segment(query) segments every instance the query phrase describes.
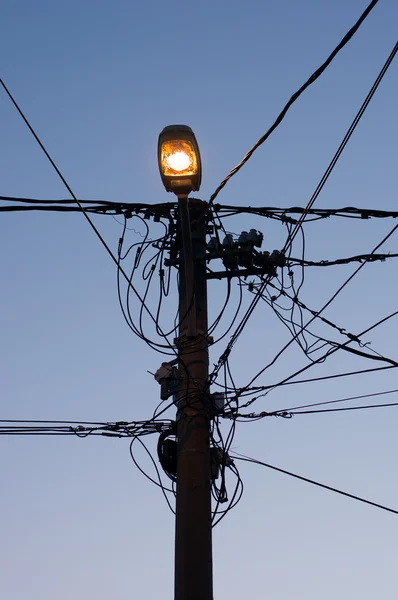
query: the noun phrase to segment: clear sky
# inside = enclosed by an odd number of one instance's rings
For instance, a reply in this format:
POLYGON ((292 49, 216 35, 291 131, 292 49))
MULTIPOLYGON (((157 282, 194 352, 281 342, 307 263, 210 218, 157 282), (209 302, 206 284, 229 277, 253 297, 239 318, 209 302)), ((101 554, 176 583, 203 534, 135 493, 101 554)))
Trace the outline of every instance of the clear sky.
MULTIPOLYGON (((78 197, 149 203, 171 201, 158 176, 156 150, 158 133, 166 124, 186 123, 195 130, 202 153, 203 184, 198 196, 207 200, 221 180, 271 124, 289 97, 327 56, 369 3, 363 0, 317 0, 164 2, 14 0, 3 5, 0 29, 2 76, 78 197)), ((134 336, 124 322, 117 300, 115 268, 81 214, 2 213, 0 219, 1 309, 0 313, 1 419, 132 420, 149 418, 159 401, 159 387, 151 375, 163 359, 134 336)), ((56 437, 1 437, 0 561, 2 597, 9 600, 172 598, 174 522, 160 491, 140 474, 130 458, 127 439, 56 437)), ((239 464, 246 491, 240 503, 214 530, 215 599, 314 600, 396 598, 396 573, 398 517, 255 465, 239 464)), ((381 0, 361 28, 324 74, 295 104, 281 126, 218 196, 219 203, 234 205, 305 206, 396 40, 398 6, 395 0, 381 0)), ((396 408, 303 416, 239 424, 232 449, 398 510, 396 408)), ((322 208, 349 206, 396 210, 397 66, 394 62, 315 206, 322 208)), ((0 92, 1 195, 40 198, 67 198, 68 194, 7 97, 0 92)), ((324 315, 356 334, 396 309, 397 286, 395 260, 366 265, 324 315)), ((370 251, 396 222, 330 219, 306 226, 306 257, 310 260, 333 259, 370 251)), ((398 388, 394 369, 385 372, 280 388, 254 405, 253 410, 269 410, 398 388)), ((259 305, 230 357, 236 386, 244 386, 289 338, 289 333, 265 303, 259 305)), ((354 265, 308 270, 300 298, 317 311, 354 269, 354 265)), ((228 221, 231 232, 253 227, 264 232, 264 249, 282 248, 287 232, 278 222, 251 216, 228 221)), ((309 362, 296 344, 258 380, 260 386, 278 381, 309 362)), ((314 377, 380 365, 342 352, 308 372, 314 377)), ((396 359, 397 320, 391 320, 362 340, 384 355, 396 359)), ((122 227, 110 217, 96 217, 96 223, 115 253, 122 227)), ((210 311, 214 317, 225 289, 222 283, 209 284, 210 311)), ((392 236, 381 251, 397 253, 397 237, 392 236)), ((346 339, 323 327, 317 330, 342 343, 346 339)), ((215 363, 225 347, 222 342, 210 352, 215 363)), ((172 310, 163 316, 165 327, 172 323, 172 310)), ((132 243, 141 238, 133 231, 127 232, 132 243)), ((144 454, 136 456, 150 470, 144 454)), ((244 306, 252 299, 245 291, 244 306)))

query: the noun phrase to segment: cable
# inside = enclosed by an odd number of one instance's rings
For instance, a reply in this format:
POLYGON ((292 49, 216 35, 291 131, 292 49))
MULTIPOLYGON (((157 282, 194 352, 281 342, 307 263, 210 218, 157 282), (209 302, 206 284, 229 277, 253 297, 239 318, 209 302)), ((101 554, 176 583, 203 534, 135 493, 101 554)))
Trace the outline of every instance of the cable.
MULTIPOLYGON (((342 141, 310 199, 305 211, 300 216, 298 222, 295 226, 288 243, 291 247, 293 241, 307 214, 307 210, 311 208, 315 202, 329 177, 349 140, 356 128, 368 106, 383 78, 391 64, 398 50, 398 42, 397 42, 383 66, 374 83, 348 130, 342 141)), ((284 249, 286 251, 286 244, 284 249)))
POLYGON ((288 412, 302 409, 307 408, 311 408, 317 406, 321 406, 349 401, 378 396, 385 395, 398 392, 398 389, 390 390, 368 394, 349 397, 344 398, 336 400, 329 401, 317 403, 298 406, 286 408, 279 412, 288 412))
POLYGON ((152 418, 146 421, 138 421, 134 422, 122 421, 102 423, 63 421, 17 420, 0 420, 0 435, 74 435, 81 438, 84 438, 90 435, 98 435, 110 437, 135 437, 147 435, 154 433, 161 433, 171 427, 171 421, 152 418))
MULTIPOLYGON (((129 280, 127 275, 119 263, 119 260, 114 255, 88 214, 82 204, 78 199, 65 179, 29 122, 2 79, 0 79, 1 84, 15 107, 37 142, 72 197, 79 207, 81 211, 97 236, 117 267, 119 272, 120 271, 139 300, 143 303, 140 296, 129 280)), ((160 346, 163 347, 169 347, 175 355, 176 351, 170 343, 166 346, 160 346)), ((145 309, 151 318, 155 320, 148 308, 144 306, 145 309)))
MULTIPOLYGON (((320 315, 318 311, 311 309, 301 301, 297 298, 297 294, 292 296, 286 292, 283 288, 279 288, 270 282, 267 285, 278 291, 279 295, 284 297, 291 301, 293 304, 298 306, 300 310, 303 309, 307 311, 314 316, 330 327, 338 331, 342 335, 346 336, 351 340, 360 343, 359 339, 356 335, 349 332, 344 328, 339 326, 333 322, 320 315)), ((301 329, 299 332, 295 332, 294 339, 303 334, 306 328, 302 321, 301 325, 301 329)), ((398 310, 395 314, 398 314, 398 310)), ((393 315, 390 315, 390 319, 393 315)), ((262 299, 266 300, 265 298, 262 299)))
POLYGON ((211 196, 209 202, 210 207, 219 193, 224 187, 231 177, 237 173, 251 157, 255 150, 264 143, 281 122, 292 105, 306 89, 318 79, 340 51, 350 40, 359 28, 368 15, 378 2, 378 0, 372 0, 353 27, 347 33, 326 60, 310 77, 291 97, 273 124, 268 130, 254 145, 246 154, 240 163, 235 167, 229 173, 211 196))
POLYGON ((101 425, 105 426, 111 424, 108 422, 96 422, 74 421, 65 421, 43 420, 26 420, 16 419, 12 420, 8 419, 0 419, 0 423, 25 423, 48 424, 61 424, 70 425, 68 424, 77 425, 101 425))
MULTIPOLYGON (((341 349, 347 350, 347 346, 353 341, 351 339, 343 344, 333 344, 334 347, 327 352, 322 356, 313 362, 301 368, 271 388, 268 386, 262 386, 262 388, 267 390, 262 396, 267 395, 272 388, 272 390, 280 386, 285 384, 291 379, 302 373, 317 364, 321 363, 332 354, 341 349)), ((247 386, 239 389, 239 395, 242 395, 246 390, 250 389, 249 387, 253 381, 257 378, 266 370, 275 363, 279 357, 289 346, 294 340, 290 340, 276 355, 268 365, 267 365, 254 377, 252 379, 247 386)), ((397 362, 385 357, 378 356, 373 356, 357 350, 349 349, 356 354, 375 360, 384 360, 392 364, 393 368, 398 366, 397 362)), ((387 319, 382 319, 382 320, 358 334, 357 338, 360 338, 364 334, 377 326, 387 319)), ((248 406, 258 399, 261 395, 257 397, 253 398, 244 405, 243 406, 248 406)), ((358 371, 361 372, 368 372, 369 370, 364 371, 358 371)))
MULTIPOLYGON (((389 407, 398 406, 398 403, 384 403, 386 404, 367 405, 351 407, 347 407, 331 409, 323 409, 308 411, 291 411, 287 414, 291 415, 310 414, 315 414, 335 412, 348 411, 368 409, 389 407)), ((283 416, 285 415, 280 415, 283 416)))
MULTIPOLYGON (((367 106, 398 50, 398 43, 396 43, 391 53, 378 76, 362 106, 339 148, 321 181, 309 202, 308 207, 311 207, 324 184, 333 167, 341 153, 351 134, 367 106)), ((308 322, 302 329, 300 333, 303 333, 313 321, 316 318, 324 311, 351 280, 371 258, 384 242, 394 233, 398 226, 397 224, 373 250, 367 257, 367 261, 361 263, 355 271, 337 291, 327 303, 308 322)), ((292 242, 301 225, 299 220, 299 222, 291 234, 290 234, 282 252, 284 253, 288 248, 292 246, 292 242)), ((299 218, 303 220, 305 217, 305 211, 299 218)), ((345 346, 341 346, 349 351, 353 351, 352 349, 348 350, 345 346)), ((297 335, 291 340, 292 341, 297 338, 297 335)), ((264 282, 262 287, 266 287, 264 282)), ((249 384, 253 382, 253 379, 249 384)))
MULTIPOLYGON (((218 212, 217 218, 221 219, 242 214, 251 214, 267 218, 275 219, 283 223, 296 224, 297 220, 285 215, 290 214, 300 214, 315 215, 315 219, 306 219, 303 224, 311 223, 323 219, 334 217, 367 220, 373 218, 398 218, 398 211, 393 211, 363 208, 345 207, 338 209, 329 209, 298 207, 283 208, 279 207, 258 207, 221 205, 217 204, 212 208, 218 212)), ((119 202, 100 200, 85 200, 79 199, 80 203, 85 205, 85 211, 107 216, 112 210, 117 215, 128 212, 147 214, 151 210, 151 215, 160 214, 166 218, 166 213, 176 209, 175 203, 159 203, 155 204, 119 202)), ((47 200, 0 196, 0 201, 25 203, 32 206, 8 205, 0 206, 0 212, 30 211, 34 210, 54 212, 81 212, 80 207, 68 206, 75 203, 74 199, 47 200)))
POLYGON ((163 484, 160 473, 155 461, 152 456, 150 452, 144 443, 137 437, 134 437, 130 444, 130 455, 134 463, 141 473, 154 484, 161 488, 161 490, 172 513, 175 514, 175 511, 172 506, 167 496, 166 491, 174 494, 174 490, 166 487, 163 484), (132 450, 133 443, 138 440, 144 448, 147 453, 148 454, 155 469, 159 482, 150 477, 138 464, 134 457, 132 450))
MULTIPOLYGON (((118 202, 98 199, 96 200, 87 200, 80 199, 79 202, 83 204, 96 204, 133 211, 143 212, 148 210, 153 214, 157 214, 160 216, 166 216, 169 211, 176 208, 177 203, 173 202, 164 202, 156 204, 142 203, 118 202)), ((23 197, 5 196, 0 196, 0 200, 4 201, 37 204, 51 205, 52 204, 72 204, 77 201, 72 197, 74 199, 58 199, 54 200, 50 199, 36 199, 23 197)), ((5 84, 2 82, 3 88, 5 84)))
POLYGON ((345 258, 331 260, 311 261, 289 257, 289 263, 295 263, 304 267, 311 266, 321 267, 348 264, 352 262, 370 262, 381 261, 383 262, 390 258, 394 258, 398 257, 398 254, 362 254, 345 258))
POLYGON ((242 455, 238 453, 234 452, 234 458, 242 461, 254 463, 288 475, 295 478, 328 490, 345 496, 361 502, 398 515, 398 511, 380 504, 371 501, 335 488, 310 479, 290 472, 258 460, 242 455))
MULTIPOLYGON (((320 358, 296 372, 291 378, 306 370, 315 364, 318 364, 327 358, 331 354, 340 349, 375 360, 382 360, 388 362, 393 366, 397 366, 397 362, 386 357, 380 356, 372 356, 362 351, 347 347, 350 342, 359 340, 363 335, 393 316, 397 315, 397 310, 394 313, 379 321, 374 325, 355 336, 346 333, 350 339, 343 344, 331 343, 334 347, 320 358)), ((307 323, 302 329, 300 333, 306 330, 311 323, 325 310, 342 290, 366 263, 361 263, 351 276, 347 279, 332 297, 307 323)), ((252 378, 247 387, 248 387, 266 370, 275 363, 277 359, 281 356, 294 341, 297 336, 295 336, 278 352, 270 363, 269 363, 252 378)), ((397 224, 383 239, 374 249, 371 254, 372 254, 394 233, 398 226, 397 224)), ((263 284, 257 294, 262 293, 263 284)), ((259 298, 258 294, 255 299, 257 302, 259 298)))
MULTIPOLYGON (((390 65, 398 50, 398 42, 390 54, 365 100, 355 118, 320 183, 317 187, 307 206, 308 210, 311 207, 327 179, 336 162, 374 94, 383 77, 390 65)), ((211 379, 214 380, 225 359, 228 358, 233 346, 240 335, 266 287, 269 283, 271 277, 268 275, 264 280, 257 294, 252 303, 232 337, 226 349, 220 358, 211 375, 211 379)), ((276 359, 287 349, 292 342, 298 339, 298 335, 303 334, 308 327, 325 309, 335 298, 363 266, 367 262, 363 262, 351 276, 339 289, 336 293, 322 309, 305 325, 300 330, 268 366, 274 363, 276 359)), ((301 228, 304 219, 306 215, 306 208, 295 226, 293 232, 289 232, 288 238, 282 251, 283 254, 287 251, 292 248, 292 243, 295 236, 301 228)), ((369 255, 374 255, 376 251, 392 234, 397 229, 398 224, 369 255)), ((223 183, 218 189, 215 194, 221 189, 236 170, 233 170, 223 183)), ((238 165, 237 171, 244 163, 242 160, 242 164, 238 165)), ((257 145, 252 149, 251 153, 256 149, 257 145)), ((250 385, 259 374, 248 384, 250 385)), ((370 4, 367 10, 373 8, 370 4)))
POLYGON ((221 511, 218 511, 213 514, 213 519, 212 527, 214 528, 228 513, 233 508, 238 504, 242 497, 244 492, 244 485, 238 470, 234 464, 228 466, 228 468, 237 478, 237 482, 235 487, 234 492, 228 505, 226 509, 221 511), (213 520, 216 515, 216 514, 221 515, 217 520, 213 520))
MULTIPOLYGON (((250 405, 260 397, 268 394, 271 389, 273 390, 282 385, 286 384, 286 382, 317 364, 322 362, 332 354, 341 349, 346 349, 347 345, 352 341, 348 340, 345 344, 337 345, 315 361, 301 368, 271 388, 267 386, 267 390, 265 393, 250 400, 242 406, 246 407, 250 405)), ((272 361, 258 374, 251 380, 252 383, 259 375, 276 362, 277 359, 286 348, 286 344, 272 361)), ((358 352, 359 354, 368 358, 380 360, 376 357, 358 352)), ((389 362, 393 363, 393 366, 388 368, 396 368, 398 364, 390 359, 384 358, 389 362)), ((245 388, 241 388, 242 391, 245 391, 245 388)), ((370 370, 362 371, 363 372, 367 372, 370 370)))
POLYGON ((330 341, 309 331, 306 332, 316 340, 310 345, 309 345, 303 333, 303 316, 301 307, 299 301, 293 301, 291 309, 281 307, 276 303, 268 290, 266 288, 265 292, 269 294, 269 298, 265 297, 262 293, 262 297, 265 302, 272 310, 277 317, 286 327, 305 355, 309 360, 313 361, 311 354, 320 350, 326 345, 331 345, 330 341), (294 321, 293 313, 295 306, 298 306, 300 313, 300 325, 294 321), (280 311, 281 310, 290 311, 290 318, 286 318, 280 311), (320 341, 323 345, 317 347, 320 341), (278 311, 276 307, 281 308, 278 311))
MULTIPOLYGON (((0 206, 0 213, 11 212, 28 212, 32 211, 47 212, 80 213, 81 209, 77 207, 71 206, 35 206, 0 206)), ((101 215, 106 215, 107 211, 114 210, 113 208, 105 208, 101 206, 90 206, 85 208, 86 213, 101 215)), ((120 214, 115 211, 114 214, 120 214)), ((113 216, 110 212, 111 216, 113 216)))
POLYGON ((392 211, 375 209, 348 207, 333 209, 312 208, 304 207, 292 207, 288 208, 278 207, 261 207, 241 206, 223 205, 217 204, 212 208, 222 214, 220 219, 230 216, 234 216, 242 214, 252 214, 264 217, 277 219, 281 221, 294 224, 298 221, 285 216, 288 214, 300 214, 314 215, 320 218, 311 221, 306 219, 305 223, 312 222, 322 219, 326 219, 335 216, 345 218, 354 218, 363 220, 367 220, 371 218, 398 218, 398 211, 392 211))
POLYGON ((80 201, 77 198, 71 188, 41 141, 19 106, 10 92, 2 79, 0 79, 0 82, 8 96, 37 142, 52 166, 68 191, 77 204, 88 222, 115 263, 117 264, 117 261, 109 247, 98 230, 95 225, 89 217, 80 201))

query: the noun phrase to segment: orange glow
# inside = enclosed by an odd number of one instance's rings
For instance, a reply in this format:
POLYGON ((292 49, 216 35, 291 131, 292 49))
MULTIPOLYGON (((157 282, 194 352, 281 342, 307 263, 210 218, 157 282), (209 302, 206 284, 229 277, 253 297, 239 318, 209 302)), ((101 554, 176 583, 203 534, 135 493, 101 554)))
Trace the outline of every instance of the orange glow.
POLYGON ((190 141, 174 140, 173 141, 163 142, 161 149, 161 166, 164 175, 169 176, 176 176, 176 177, 197 175, 198 170, 198 166, 196 154, 193 146, 190 141))

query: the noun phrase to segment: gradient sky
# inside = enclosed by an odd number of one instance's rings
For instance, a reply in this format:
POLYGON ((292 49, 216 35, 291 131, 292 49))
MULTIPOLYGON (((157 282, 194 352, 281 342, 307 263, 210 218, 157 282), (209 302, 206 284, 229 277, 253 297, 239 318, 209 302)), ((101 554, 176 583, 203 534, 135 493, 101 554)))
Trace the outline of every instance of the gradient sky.
MULTIPOLYGON (((158 176, 156 150, 158 133, 166 124, 186 123, 195 130, 202 153, 203 183, 199 196, 207 200, 221 180, 271 124, 289 97, 327 56, 369 3, 363 0, 318 0, 162 2, 13 0, 3 6, 0 30, 2 76, 78 197, 138 202, 170 202, 158 176)), ((81 214, 3 213, 0 219, 1 309, 0 313, 1 419, 130 420, 149 418, 159 401, 159 387, 151 375, 163 358, 133 336, 123 320, 117 301, 115 268, 81 214)), ((0 551, 2 596, 8 600, 172 598, 174 522, 160 492, 137 471, 129 455, 128 440, 24 437, 0 438, 1 487, 0 524, 3 540, 0 551)), ((336 598, 395 599, 398 517, 255 465, 239 464, 246 491, 240 503, 214 531, 214 582, 216 599, 331 600, 336 598)), ((381 0, 354 38, 322 76, 295 104, 281 126, 219 195, 219 203, 304 207, 397 39, 398 5, 394 0, 381 0)), ((398 509, 396 408, 266 420, 239 425, 234 450, 398 509)), ((326 208, 350 206, 396 210, 397 66, 394 62, 315 206, 326 208)), ((3 91, 0 95, 1 139, 1 195, 67 199, 67 192, 3 91)), ((360 332, 394 310, 398 290, 394 260, 367 265, 324 314, 350 331, 360 332)), ((306 256, 311 260, 332 259, 370 251, 395 222, 333 219, 307 225, 306 256)), ((287 331, 265 304, 258 307, 230 358, 236 386, 244 385, 290 338, 287 331)), ((254 406, 261 411, 397 388, 395 369, 376 374, 280 388, 254 406)), ((316 311, 355 268, 351 266, 309 270, 301 298, 316 311)), ((278 222, 254 217, 231 220, 231 232, 254 226, 264 232, 264 249, 282 248, 286 232, 278 222)), ((379 365, 372 361, 339 354, 310 371, 313 377, 379 365)), ((297 345, 259 379, 259 384, 273 383, 307 363, 297 345)), ((397 321, 391 320, 364 340, 381 353, 396 359, 397 321)), ((110 217, 97 217, 96 223, 115 253, 122 227, 110 217)), ((210 311, 214 316, 224 289, 220 283, 209 284, 210 311)), ((398 252, 396 235, 381 250, 398 252)), ((212 348, 211 362, 216 362, 225 346, 212 348)), ((150 470, 143 453, 136 456, 150 470)), ((131 243, 140 239, 130 230, 131 243)), ((171 323, 171 310, 163 322, 171 323)))

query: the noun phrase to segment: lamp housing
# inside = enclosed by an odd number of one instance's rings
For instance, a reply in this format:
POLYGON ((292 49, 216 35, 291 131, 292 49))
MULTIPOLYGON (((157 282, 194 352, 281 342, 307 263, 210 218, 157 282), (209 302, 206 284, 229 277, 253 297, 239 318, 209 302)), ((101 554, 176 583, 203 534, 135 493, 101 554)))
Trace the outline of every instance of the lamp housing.
POLYGON ((159 136, 158 147, 158 163, 161 178, 167 192, 174 192, 177 196, 186 196, 192 191, 196 191, 200 189, 202 171, 200 153, 196 138, 191 128, 185 125, 172 125, 164 128, 159 136))

